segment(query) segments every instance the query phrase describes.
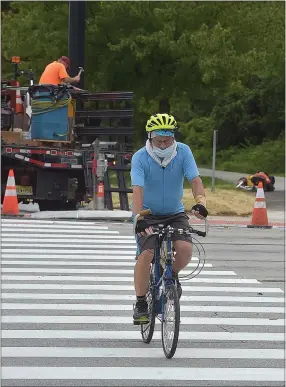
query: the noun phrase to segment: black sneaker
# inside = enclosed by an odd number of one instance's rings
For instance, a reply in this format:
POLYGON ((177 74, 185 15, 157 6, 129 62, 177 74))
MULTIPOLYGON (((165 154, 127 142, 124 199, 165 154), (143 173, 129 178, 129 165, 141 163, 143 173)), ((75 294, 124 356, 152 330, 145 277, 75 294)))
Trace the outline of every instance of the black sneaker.
POLYGON ((149 318, 148 305, 146 301, 137 301, 135 306, 134 311, 133 317, 134 325, 146 324, 149 323, 149 318))

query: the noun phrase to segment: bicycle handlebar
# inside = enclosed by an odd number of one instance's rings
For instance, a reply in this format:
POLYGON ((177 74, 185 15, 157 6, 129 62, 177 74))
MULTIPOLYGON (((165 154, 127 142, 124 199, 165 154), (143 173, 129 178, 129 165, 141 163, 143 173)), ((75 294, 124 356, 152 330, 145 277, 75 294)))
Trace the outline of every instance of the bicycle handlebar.
MULTIPOLYGON (((196 230, 191 226, 185 229, 182 229, 174 228, 170 226, 168 226, 161 228, 156 227, 156 228, 151 226, 153 230, 154 234, 159 234, 160 232, 167 233, 167 232, 183 234, 196 234, 199 236, 206 237, 207 233, 207 231, 205 231, 196 230)), ((207 230, 207 223, 205 219, 205 229, 207 230)))
MULTIPOLYGON (((208 229, 208 225, 206 217, 204 220, 205 222, 205 231, 196 230, 191 226, 184 230, 182 229, 178 229, 172 228, 169 226, 162 228, 152 228, 155 233, 159 233, 157 232, 162 231, 165 229, 168 229, 168 231, 175 232, 173 231, 177 232, 178 231, 182 233, 186 233, 186 231, 189 231, 189 233, 194 233, 198 235, 199 236, 206 237, 208 229)), ((142 216, 143 217, 152 213, 153 212, 149 209, 148 209, 140 211, 134 218, 133 229, 133 231, 135 235, 135 230, 138 219, 142 216)))

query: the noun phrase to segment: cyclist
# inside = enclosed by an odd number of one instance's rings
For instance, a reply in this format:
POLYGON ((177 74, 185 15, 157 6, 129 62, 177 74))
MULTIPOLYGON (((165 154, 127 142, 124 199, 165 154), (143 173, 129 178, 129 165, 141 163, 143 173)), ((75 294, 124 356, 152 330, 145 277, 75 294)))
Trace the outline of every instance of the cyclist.
MULTIPOLYGON (((182 202, 184 177, 190 182, 196 203, 192 208, 192 213, 200 219, 207 217, 206 200, 203 184, 193 155, 189 146, 175 141, 175 132, 177 128, 176 120, 170 114, 156 114, 151 116, 146 125, 146 130, 148 138, 144 147, 140 149, 133 155, 131 163, 131 184, 133 188, 132 209, 134 217, 143 209, 150 209, 152 213, 137 222, 136 231, 138 248, 139 250, 134 271, 134 283, 137 300, 135 305, 133 318, 135 323, 147 323, 149 318, 146 297, 149 280, 149 268, 153 258, 156 238, 152 233, 152 227, 159 224, 170 225, 177 228, 187 228, 189 224, 188 216, 185 214, 182 202)), ((174 235, 172 241, 177 256, 173 266, 173 275, 178 280, 178 273, 189 263, 192 253, 191 238, 183 235, 174 235)), ((181 285, 177 281, 179 298, 182 293, 181 285)))

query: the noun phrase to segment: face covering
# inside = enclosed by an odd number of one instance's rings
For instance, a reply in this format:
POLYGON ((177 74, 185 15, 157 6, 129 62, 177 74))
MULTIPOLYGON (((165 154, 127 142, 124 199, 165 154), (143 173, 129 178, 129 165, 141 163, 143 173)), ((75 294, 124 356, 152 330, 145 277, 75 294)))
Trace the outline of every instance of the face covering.
POLYGON ((154 154, 158 156, 160 158, 170 158, 173 153, 175 149, 176 145, 175 142, 173 145, 167 148, 163 149, 161 149, 157 147, 153 146, 153 150, 154 154))

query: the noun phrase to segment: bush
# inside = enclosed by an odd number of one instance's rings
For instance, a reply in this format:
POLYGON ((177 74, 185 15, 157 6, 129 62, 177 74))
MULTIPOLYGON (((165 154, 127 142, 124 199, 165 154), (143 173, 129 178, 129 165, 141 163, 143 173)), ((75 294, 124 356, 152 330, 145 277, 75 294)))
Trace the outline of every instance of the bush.
POLYGON ((265 171, 270 174, 274 175, 278 173, 285 173, 285 141, 284 136, 280 136, 280 138, 274 141, 264 141, 263 144, 256 146, 251 146, 244 148, 233 147, 227 150, 219 152, 217 156, 217 161, 216 165, 217 169, 238 172, 253 173, 259 170, 265 171))

